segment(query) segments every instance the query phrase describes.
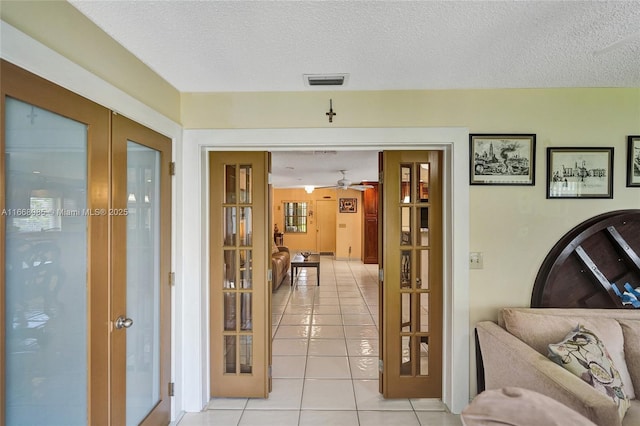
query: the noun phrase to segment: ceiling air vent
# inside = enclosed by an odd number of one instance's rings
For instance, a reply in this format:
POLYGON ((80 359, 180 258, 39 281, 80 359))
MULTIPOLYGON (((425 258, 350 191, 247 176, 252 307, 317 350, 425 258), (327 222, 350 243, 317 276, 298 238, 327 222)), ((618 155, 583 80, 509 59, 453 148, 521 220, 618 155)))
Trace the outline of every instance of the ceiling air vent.
POLYGON ((348 79, 348 74, 305 74, 304 77, 305 84, 309 86, 341 86, 345 85, 348 79))

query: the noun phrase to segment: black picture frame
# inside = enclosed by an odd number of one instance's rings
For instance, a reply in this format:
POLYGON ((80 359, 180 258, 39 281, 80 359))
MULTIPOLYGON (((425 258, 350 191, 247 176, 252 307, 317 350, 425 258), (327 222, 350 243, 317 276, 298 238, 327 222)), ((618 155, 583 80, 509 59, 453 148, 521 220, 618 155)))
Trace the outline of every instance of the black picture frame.
POLYGON ((547 199, 587 199, 602 198, 609 199, 613 198, 613 167, 614 147, 548 147, 547 152, 547 199))
POLYGON ((339 212, 342 213, 356 213, 357 211, 357 198, 340 198, 339 201, 339 212))
POLYGON ((469 134, 470 154, 469 160, 470 168, 470 185, 506 185, 529 186, 535 185, 535 168, 536 134, 502 134, 498 133, 492 134, 469 134))
POLYGON ((627 138, 627 180, 626 187, 640 187, 640 135, 629 135, 627 138))

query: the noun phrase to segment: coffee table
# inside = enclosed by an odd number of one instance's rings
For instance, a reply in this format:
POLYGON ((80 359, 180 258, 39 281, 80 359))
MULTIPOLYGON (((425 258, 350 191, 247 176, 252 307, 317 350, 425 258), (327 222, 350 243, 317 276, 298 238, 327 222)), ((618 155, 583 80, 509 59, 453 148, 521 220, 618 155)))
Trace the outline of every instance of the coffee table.
POLYGON ((319 287, 320 281, 320 271, 319 267, 320 263, 320 254, 311 254, 306 260, 302 255, 298 253, 294 255, 291 261, 292 272, 293 274, 291 282, 292 287, 295 279, 295 282, 297 277, 298 268, 302 268, 307 267, 312 268, 316 268, 317 274, 317 284, 319 287))

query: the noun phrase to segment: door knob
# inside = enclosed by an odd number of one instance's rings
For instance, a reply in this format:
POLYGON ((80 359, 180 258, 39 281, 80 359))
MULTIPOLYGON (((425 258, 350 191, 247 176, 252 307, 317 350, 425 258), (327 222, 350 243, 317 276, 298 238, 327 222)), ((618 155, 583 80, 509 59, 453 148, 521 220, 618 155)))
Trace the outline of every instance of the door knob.
POLYGON ((124 316, 121 316, 116 319, 115 324, 115 328, 117 329, 128 328, 132 326, 133 324, 133 320, 129 318, 125 318, 124 316))

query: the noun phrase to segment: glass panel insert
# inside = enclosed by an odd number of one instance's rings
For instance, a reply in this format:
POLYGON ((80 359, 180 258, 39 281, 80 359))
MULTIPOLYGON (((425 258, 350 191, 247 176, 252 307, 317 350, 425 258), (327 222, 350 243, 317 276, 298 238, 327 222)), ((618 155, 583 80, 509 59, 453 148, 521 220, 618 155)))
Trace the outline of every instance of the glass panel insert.
POLYGON ((252 330, 252 293, 241 293, 241 330, 245 331, 252 330))
POLYGON ((241 207, 240 210, 239 235, 239 244, 242 246, 250 246, 252 243, 252 207, 241 207))
POLYGON ((425 376, 429 374, 429 363, 428 350, 429 346, 428 343, 429 339, 428 336, 420 336, 420 368, 419 375, 425 376))
POLYGON ((401 273, 400 279, 400 283, 402 288, 411 288, 411 251, 401 251, 401 263, 400 261, 401 268, 400 275, 401 273))
POLYGON ((419 227, 420 231, 418 244, 422 246, 429 246, 429 211, 428 207, 418 207, 417 209, 420 222, 419 227))
POLYGON ((412 318, 411 313, 411 309, 412 303, 411 305, 412 293, 401 293, 401 332, 411 332, 413 328, 411 322, 412 318))
POLYGON ((2 279, 5 292, 5 414, 1 424, 16 425, 38 424, 85 425, 87 421, 88 356, 87 251, 87 126, 32 105, 7 97, 4 111, 5 151, 6 165, 2 172, 6 185, 5 212, 5 275, 2 279))
POLYGON ((237 203, 236 190, 236 165, 225 165, 225 194, 224 203, 237 203))
POLYGON ((418 186, 417 190, 418 196, 421 202, 429 202, 429 163, 424 163, 419 165, 418 170, 418 186))
POLYGON ((401 207, 401 214, 400 218, 401 220, 401 245, 412 245, 412 234, 411 217, 411 213, 412 207, 401 207))
POLYGON ((223 275, 224 273, 223 284, 224 288, 231 289, 236 288, 236 266, 235 258, 236 254, 235 250, 224 250, 224 266, 223 275))
POLYGON ((236 293, 228 292, 224 292, 224 331, 236 331, 236 311, 237 313, 236 304, 236 293))
POLYGON ((224 239, 223 244, 226 246, 235 246, 236 242, 236 207, 223 207, 224 217, 224 221, 223 225, 224 229, 224 239))
POLYGON ((252 365, 253 361, 252 356, 253 355, 252 336, 244 335, 239 336, 240 342, 240 365, 241 373, 252 373, 252 365))
POLYGON ((224 342, 223 350, 224 352, 223 363, 224 361, 224 372, 228 374, 235 374, 237 370, 236 367, 236 336, 223 336, 224 342))
POLYGON ((417 253, 419 257, 419 262, 417 266, 417 271, 416 288, 429 289, 430 285, 429 280, 429 258, 430 250, 418 250, 417 253))
POLYGON ((400 375, 403 376, 412 375, 412 365, 411 342, 411 336, 401 336, 401 349, 400 347, 401 354, 401 358, 400 375))
POLYGON ((412 203, 411 192, 412 165, 400 165, 400 185, 401 183, 400 193, 401 197, 400 202, 403 203, 412 203))
POLYGON ((252 250, 239 250, 240 260, 240 272, 241 288, 246 289, 250 289, 252 286, 252 250))
POLYGON ((419 293, 419 303, 420 325, 419 332, 429 332, 429 293, 419 293))
POLYGON ((248 204, 252 202, 252 167, 249 165, 241 165, 239 170, 240 176, 239 182, 240 186, 240 198, 239 202, 248 204))
POLYGON ((136 216, 127 216, 127 315, 135 320, 135 325, 126 331, 127 348, 126 415, 128 425, 138 425, 160 400, 160 218, 160 152, 134 142, 127 141, 127 181, 128 207, 135 208, 136 216))

